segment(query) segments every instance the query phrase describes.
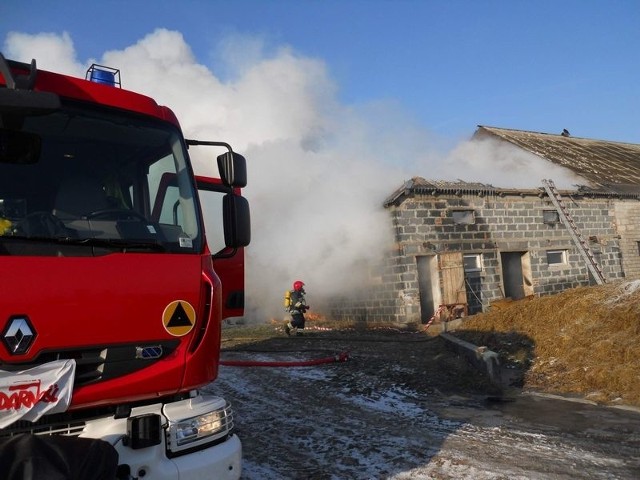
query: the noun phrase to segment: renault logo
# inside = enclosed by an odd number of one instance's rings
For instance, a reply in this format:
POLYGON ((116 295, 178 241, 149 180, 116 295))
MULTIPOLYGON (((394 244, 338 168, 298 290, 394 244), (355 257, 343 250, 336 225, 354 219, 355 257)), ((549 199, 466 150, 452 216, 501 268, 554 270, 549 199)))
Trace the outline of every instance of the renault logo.
POLYGON ((2 334, 2 341, 11 354, 18 355, 26 353, 35 340, 36 334, 35 330, 31 325, 27 316, 25 315, 18 315, 9 318, 9 320, 2 334))

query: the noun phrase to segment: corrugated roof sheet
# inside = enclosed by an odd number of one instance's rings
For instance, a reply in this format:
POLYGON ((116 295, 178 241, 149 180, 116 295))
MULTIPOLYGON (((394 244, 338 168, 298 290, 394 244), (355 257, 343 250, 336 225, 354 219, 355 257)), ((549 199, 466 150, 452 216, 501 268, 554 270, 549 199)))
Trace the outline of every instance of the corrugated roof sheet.
POLYGON ((471 190, 475 191, 484 190, 497 190, 493 185, 474 182, 468 182, 460 180, 455 181, 433 180, 427 180, 421 177, 413 177, 412 182, 414 188, 422 188, 426 189, 435 188, 441 191, 444 190, 471 190))
POLYGON ((484 126, 479 126, 473 138, 495 138, 508 142, 545 159, 553 163, 569 169, 586 179, 594 185, 598 185, 612 192, 628 193, 634 190, 638 192, 633 186, 640 187, 640 145, 634 144, 588 139, 569 136, 499 128, 484 126))
POLYGON ((387 207, 393 204, 401 201, 403 197, 413 194, 419 194, 434 195, 438 194, 453 195, 499 195, 508 192, 519 192, 520 190, 497 188, 489 184, 485 184, 476 182, 431 180, 427 180, 421 177, 414 177, 407 181, 384 201, 384 206, 387 207))

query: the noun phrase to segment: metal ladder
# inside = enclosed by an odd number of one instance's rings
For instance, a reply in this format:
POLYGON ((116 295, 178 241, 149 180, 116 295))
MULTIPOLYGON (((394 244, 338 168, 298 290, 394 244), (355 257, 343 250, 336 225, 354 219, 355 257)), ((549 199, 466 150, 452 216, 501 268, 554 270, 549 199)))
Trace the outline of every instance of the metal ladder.
POLYGON ((606 279, 601 268, 587 242, 583 237, 573 219, 571 215, 566 208, 558 191, 555 186, 554 182, 550 179, 542 180, 545 189, 554 206, 555 206, 563 223, 569 231, 573 240, 586 263, 591 274, 597 283, 601 285, 606 283, 606 279))

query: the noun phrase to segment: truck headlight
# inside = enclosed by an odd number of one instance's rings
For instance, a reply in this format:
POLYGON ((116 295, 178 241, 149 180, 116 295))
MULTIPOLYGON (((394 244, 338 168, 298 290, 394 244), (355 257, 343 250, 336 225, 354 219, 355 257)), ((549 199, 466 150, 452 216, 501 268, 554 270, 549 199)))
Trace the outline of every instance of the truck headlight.
POLYGON ((233 430, 233 416, 230 404, 223 399, 216 397, 205 397, 199 396, 192 399, 176 402, 165 406, 165 414, 168 420, 167 437, 167 447, 169 456, 174 456, 202 448, 207 448, 211 444, 224 441, 233 430))
POLYGON ((225 415, 223 411, 214 412, 185 420, 170 426, 174 430, 178 446, 193 442, 199 439, 214 435, 221 430, 224 424, 225 415))

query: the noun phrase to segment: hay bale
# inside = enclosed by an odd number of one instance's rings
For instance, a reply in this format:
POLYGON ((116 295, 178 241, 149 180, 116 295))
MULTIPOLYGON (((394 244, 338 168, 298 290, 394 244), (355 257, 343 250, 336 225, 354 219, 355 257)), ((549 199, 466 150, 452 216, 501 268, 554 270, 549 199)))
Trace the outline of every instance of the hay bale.
POLYGON ((488 312, 469 317, 455 334, 469 341, 475 340, 504 355, 527 357, 530 363, 525 379, 525 388, 534 388, 556 393, 580 394, 640 407, 640 280, 571 289, 554 295, 523 301, 502 300, 492 303, 488 312))

